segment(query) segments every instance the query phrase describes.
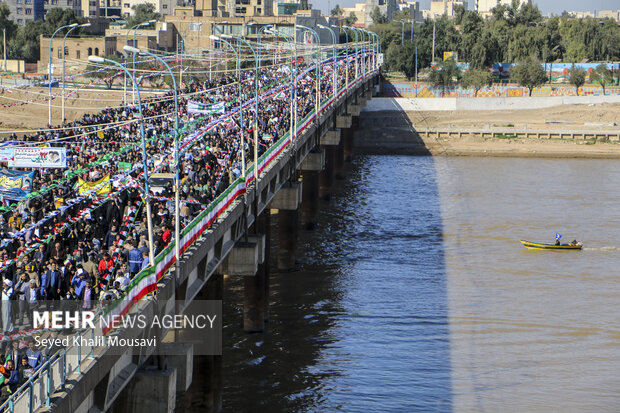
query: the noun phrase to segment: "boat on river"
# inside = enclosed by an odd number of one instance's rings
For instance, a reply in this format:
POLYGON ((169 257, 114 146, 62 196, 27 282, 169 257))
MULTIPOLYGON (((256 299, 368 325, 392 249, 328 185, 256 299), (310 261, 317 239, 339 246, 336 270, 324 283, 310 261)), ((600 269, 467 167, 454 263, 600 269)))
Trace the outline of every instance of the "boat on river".
POLYGON ((581 250, 583 246, 583 243, 575 241, 567 244, 563 244, 555 245, 557 244, 540 243, 532 242, 524 240, 519 240, 525 247, 529 249, 548 250, 581 250))

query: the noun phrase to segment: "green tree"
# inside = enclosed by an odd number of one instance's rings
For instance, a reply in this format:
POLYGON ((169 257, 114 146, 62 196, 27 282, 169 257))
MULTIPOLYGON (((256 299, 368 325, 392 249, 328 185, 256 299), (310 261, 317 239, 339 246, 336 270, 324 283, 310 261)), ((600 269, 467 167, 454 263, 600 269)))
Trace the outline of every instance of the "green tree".
POLYGON ((126 27, 130 28, 139 24, 152 20, 158 20, 161 18, 160 14, 155 12, 155 8, 154 4, 148 3, 144 3, 133 6, 132 9, 134 12, 133 16, 128 19, 126 27))
POLYGON ((350 12, 349 16, 345 19, 347 25, 350 26, 354 24, 358 19, 354 12, 350 12))
POLYGON ((492 76, 488 70, 480 69, 469 69, 463 76, 461 81, 461 85, 465 88, 474 90, 475 94, 474 96, 476 97, 479 90, 483 87, 490 84, 492 80, 492 76))
POLYGON ((578 67, 573 64, 569 72, 569 80, 575 87, 576 93, 579 97, 579 88, 585 83, 586 77, 586 71, 582 68, 578 67))
POLYGON ((336 17, 344 15, 344 11, 337 3, 336 6, 330 11, 330 15, 336 17))
POLYGON ((374 25, 375 24, 383 24, 388 22, 388 20, 387 16, 383 13, 382 14, 378 6, 375 6, 375 7, 370 14, 370 17, 374 25))
POLYGON ((522 86, 528 88, 529 96, 531 96, 533 88, 541 85, 545 83, 547 79, 546 73, 538 59, 533 57, 529 57, 521 62, 515 67, 511 69, 511 76, 513 80, 522 86))
MULTIPOLYGON (((114 79, 118 76, 120 69, 114 65, 106 62, 102 64, 89 64, 86 68, 86 76, 90 78, 103 81, 107 89, 111 89, 114 79)), ((107 59, 119 62, 121 60, 116 56, 109 56, 105 58, 107 59)))
POLYGON ((603 89, 603 93, 605 96, 606 85, 613 83, 613 78, 612 71, 608 68, 606 64, 599 64, 590 74, 590 83, 598 83, 603 89))
POLYGON ((390 70, 397 71, 401 71, 410 79, 414 78, 415 74, 415 46, 410 41, 402 45, 397 42, 392 42, 387 50, 386 59, 390 70))
POLYGON ((430 75, 430 80, 435 83, 442 85, 443 87, 447 86, 452 85, 455 80, 459 80, 461 72, 456 62, 451 58, 446 60, 439 63, 431 70, 430 75))

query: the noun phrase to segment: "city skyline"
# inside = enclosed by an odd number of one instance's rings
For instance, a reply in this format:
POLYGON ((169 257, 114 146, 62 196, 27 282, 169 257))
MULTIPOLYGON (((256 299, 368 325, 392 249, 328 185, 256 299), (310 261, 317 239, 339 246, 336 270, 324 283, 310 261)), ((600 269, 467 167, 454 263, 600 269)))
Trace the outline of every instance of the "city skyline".
MULTIPOLYGON (((584 4, 583 0, 566 0, 559 2, 556 0, 534 0, 533 3, 537 5, 543 14, 547 14, 552 13, 557 15, 561 14, 564 10, 569 11, 589 11, 593 12, 603 10, 616 10, 620 9, 620 5, 617 0, 591 0, 584 4)), ((315 0, 310 2, 316 10, 317 8, 325 12, 332 9, 337 4, 343 7, 352 7, 357 3, 363 2, 363 0, 315 0)), ((430 9, 430 0, 419 0, 421 9, 430 9)), ((468 10, 474 10, 474 0, 468 0, 469 5, 468 10)))

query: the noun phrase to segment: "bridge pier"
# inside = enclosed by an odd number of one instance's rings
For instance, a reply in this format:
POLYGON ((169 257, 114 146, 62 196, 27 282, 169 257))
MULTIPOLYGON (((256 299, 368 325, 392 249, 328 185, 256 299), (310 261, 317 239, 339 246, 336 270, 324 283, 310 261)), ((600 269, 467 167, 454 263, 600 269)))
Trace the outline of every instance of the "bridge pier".
POLYGON ((319 179, 319 187, 320 185, 319 194, 320 198, 328 201, 331 197, 331 189, 333 182, 337 147, 340 143, 341 138, 340 137, 341 132, 340 129, 334 129, 332 130, 328 130, 325 135, 321 137, 320 142, 321 148, 324 148, 325 152, 325 168, 320 172, 319 179))
POLYGON ((316 150, 307 155, 300 167, 302 173, 303 185, 301 211, 301 225, 307 230, 312 230, 316 223, 316 219, 319 207, 319 173, 323 170, 325 162, 325 150, 316 150))
MULTIPOLYGON (((194 355, 192 375, 192 382, 185 396, 185 406, 184 411, 201 411, 215 413, 222 411, 222 369, 223 361, 221 355, 194 355)), ((223 300, 223 274, 215 272, 209 279, 201 291, 202 298, 209 300, 223 300)))
POLYGON ((273 199, 271 203, 271 208, 278 209, 278 236, 277 259, 277 269, 285 271, 293 269, 295 265, 295 252, 297 245, 298 223, 299 214, 298 210, 302 199, 302 183, 298 182, 289 182, 288 186, 282 187, 273 199))

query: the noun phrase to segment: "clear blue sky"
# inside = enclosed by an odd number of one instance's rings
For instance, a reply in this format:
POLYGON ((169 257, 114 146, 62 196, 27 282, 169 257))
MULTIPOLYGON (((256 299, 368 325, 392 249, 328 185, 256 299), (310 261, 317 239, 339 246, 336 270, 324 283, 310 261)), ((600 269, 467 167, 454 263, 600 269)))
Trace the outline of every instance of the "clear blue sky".
MULTIPOLYGON (((620 10, 620 0, 532 0, 538 6, 544 14, 550 13, 561 14, 562 10, 573 11, 620 10)), ((356 3, 364 1, 362 0, 309 0, 309 4, 313 4, 313 8, 318 8, 326 12, 328 8, 328 4, 332 9, 337 3, 342 7, 351 7, 356 3)), ((426 9, 430 8, 430 0, 419 0, 421 4, 421 8, 426 9)), ((473 9, 474 4, 473 0, 469 0, 469 10, 473 9)))

